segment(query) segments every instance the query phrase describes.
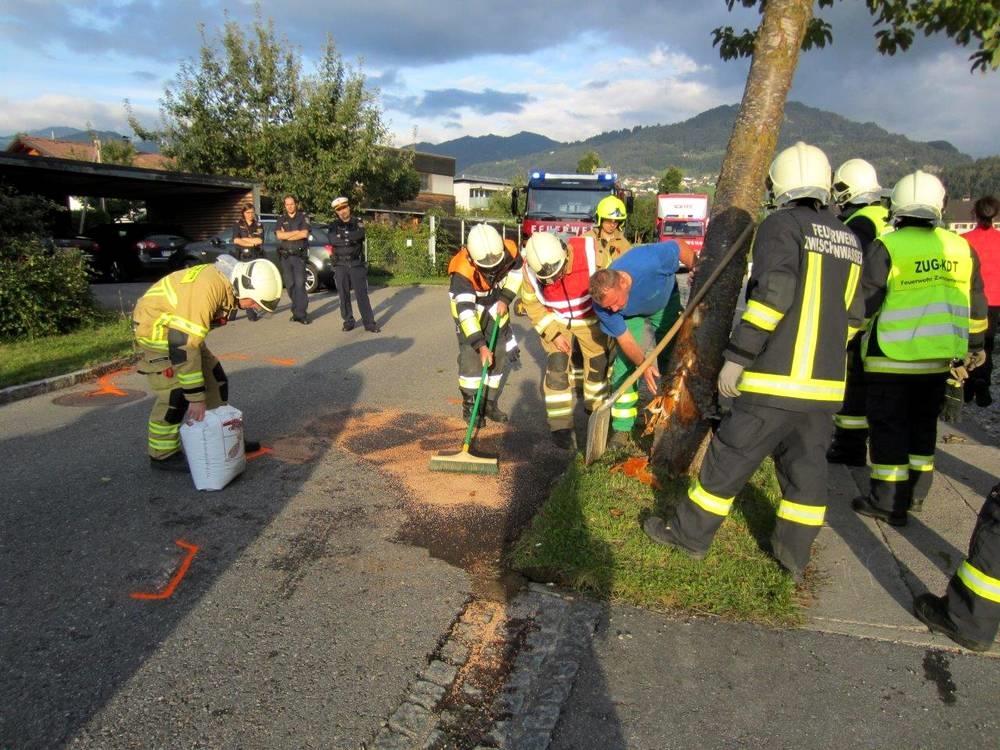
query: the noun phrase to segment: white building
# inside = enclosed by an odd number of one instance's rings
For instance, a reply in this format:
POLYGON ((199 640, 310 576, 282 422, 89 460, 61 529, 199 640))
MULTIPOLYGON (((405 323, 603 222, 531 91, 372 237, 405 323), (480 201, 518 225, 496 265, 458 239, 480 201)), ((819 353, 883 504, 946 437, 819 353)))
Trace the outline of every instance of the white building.
POLYGON ((487 207, 490 197, 493 193, 511 190, 511 184, 502 180, 491 178, 468 177, 464 175, 454 178, 454 192, 456 208, 461 208, 467 210, 483 209, 487 207))

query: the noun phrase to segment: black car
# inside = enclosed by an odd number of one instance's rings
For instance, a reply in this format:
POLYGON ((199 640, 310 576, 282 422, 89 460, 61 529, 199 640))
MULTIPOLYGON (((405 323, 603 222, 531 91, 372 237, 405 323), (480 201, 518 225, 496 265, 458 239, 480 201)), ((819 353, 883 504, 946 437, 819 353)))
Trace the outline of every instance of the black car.
POLYGON ((145 275, 159 276, 170 270, 169 261, 174 252, 192 241, 175 226, 153 223, 137 222, 106 224, 97 226, 87 232, 96 243, 99 249, 92 253, 95 272, 110 281, 118 282, 145 275))
MULTIPOLYGON (((313 226, 309 238, 308 253, 306 267, 306 292, 311 293, 323 288, 335 289, 332 261, 333 249, 325 232, 321 227, 313 226)), ((233 241, 234 230, 232 227, 209 240, 190 242, 170 258, 169 263, 170 270, 205 263, 213 263, 219 255, 229 254, 239 258, 240 248, 233 241)), ((275 233, 276 220, 264 217, 260 222, 264 229, 264 242, 262 246, 264 257, 280 266, 277 250, 278 242, 275 233)))

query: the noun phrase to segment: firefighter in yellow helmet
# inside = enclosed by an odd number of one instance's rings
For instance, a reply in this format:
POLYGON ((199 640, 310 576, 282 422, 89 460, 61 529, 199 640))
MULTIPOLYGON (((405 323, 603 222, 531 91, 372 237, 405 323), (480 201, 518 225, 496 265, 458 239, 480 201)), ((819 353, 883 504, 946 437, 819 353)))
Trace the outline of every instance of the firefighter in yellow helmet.
POLYGON ((508 415, 499 409, 498 400, 509 352, 514 350, 514 342, 509 323, 509 307, 520 291, 522 280, 522 260, 513 241, 503 239, 492 226, 483 223, 472 226, 465 245, 451 260, 448 270, 450 277, 449 297, 458 340, 459 389, 463 399, 463 418, 470 418, 481 379, 483 366, 489 364, 485 393, 485 407, 479 416, 480 425, 484 417, 499 423, 508 422, 508 415), (494 326, 499 326, 494 352, 490 352, 488 344, 494 326))
MULTIPOLYGON (((893 229, 888 221, 888 211, 881 200, 883 192, 873 166, 863 159, 855 158, 842 163, 834 173, 832 194, 834 202, 840 206, 839 218, 857 235, 863 252, 867 252, 875 238, 893 229)), ((848 346, 847 377, 843 407, 834 417, 835 428, 832 442, 827 454, 827 462, 859 466, 866 466, 868 429, 864 374, 860 350, 861 336, 856 336, 848 346)))
MULTIPOLYGON (((207 409, 213 409, 228 402, 228 380, 221 364, 206 346, 205 340, 211 328, 226 324, 240 309, 271 313, 275 311, 281 296, 282 284, 281 274, 273 263, 262 258, 240 263, 229 255, 222 255, 214 265, 199 265, 172 273, 159 280, 138 300, 133 312, 133 330, 141 355, 138 371, 145 375, 156 397, 148 421, 148 452, 152 468, 187 472, 187 464, 180 452, 179 430, 182 421, 201 421, 207 409)), ((247 443, 248 452, 259 448, 259 444, 247 443)))
POLYGON ((600 329, 589 289, 591 275, 597 270, 595 240, 591 237, 571 237, 565 244, 554 234, 536 231, 525 244, 524 255, 526 265, 521 296, 533 327, 538 333, 547 359, 542 385, 547 417, 553 442, 560 450, 573 448, 574 405, 570 357, 575 343, 583 357, 585 411, 592 411, 608 394, 609 339, 600 329))
POLYGON ((647 517, 643 528, 652 541, 669 546, 700 559, 706 555, 714 535, 731 509, 735 496, 767 455, 773 456, 782 494, 770 548, 775 559, 799 582, 810 557, 810 547, 824 521, 827 489, 826 451, 830 437, 830 420, 843 400, 847 342, 864 321, 860 288, 862 253, 858 239, 829 209, 832 169, 819 148, 800 142, 776 155, 768 174, 776 210, 759 225, 753 247, 754 262, 747 288, 747 307, 723 354, 725 361, 718 379, 719 394, 733 398, 732 408, 713 437, 699 474, 669 520, 647 517))
POLYGON ((582 236, 593 237, 596 243, 598 269, 607 268, 612 261, 632 247, 624 235, 622 228, 627 217, 627 211, 625 203, 618 197, 610 195, 604 198, 597 204, 595 226, 582 236))
POLYGON ((853 499, 854 511, 899 526, 907 525, 908 512, 921 510, 933 476, 937 418, 945 397, 946 382, 955 361, 970 370, 983 363, 987 307, 977 257, 965 239, 940 227, 946 192, 938 177, 919 170, 900 179, 892 190, 890 209, 894 230, 875 239, 864 262, 863 281, 866 317, 869 321, 861 346, 866 383, 871 467, 869 494, 853 499))

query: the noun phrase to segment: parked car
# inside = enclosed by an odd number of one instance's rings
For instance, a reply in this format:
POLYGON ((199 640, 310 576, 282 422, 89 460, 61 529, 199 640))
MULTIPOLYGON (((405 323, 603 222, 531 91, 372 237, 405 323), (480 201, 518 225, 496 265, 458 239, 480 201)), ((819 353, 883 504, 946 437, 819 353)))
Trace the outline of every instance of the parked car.
MULTIPOLYGON (((317 226, 313 226, 310 233, 306 269, 306 289, 309 294, 322 288, 335 289, 332 261, 333 248, 329 241, 325 230, 317 226)), ((219 255, 228 254, 238 257, 240 249, 233 241, 234 231, 232 227, 212 238, 204 241, 190 242, 170 258, 169 265, 172 270, 204 263, 213 263, 219 255)), ((260 220, 264 230, 264 242, 262 246, 264 257, 280 265, 278 254, 278 241, 275 234, 276 220, 268 218, 260 220)))
POLYGON ((138 222, 134 223, 106 224, 92 228, 89 233, 99 246, 99 251, 94 253, 94 270, 109 281, 118 282, 142 275, 161 275, 170 270, 169 261, 174 252, 192 241, 178 227, 153 223, 138 222))
POLYGON ((48 237, 43 239, 44 246, 54 253, 69 250, 76 250, 81 253, 90 275, 96 275, 94 270, 95 256, 100 250, 99 244, 91 238, 83 236, 76 236, 64 238, 48 237))

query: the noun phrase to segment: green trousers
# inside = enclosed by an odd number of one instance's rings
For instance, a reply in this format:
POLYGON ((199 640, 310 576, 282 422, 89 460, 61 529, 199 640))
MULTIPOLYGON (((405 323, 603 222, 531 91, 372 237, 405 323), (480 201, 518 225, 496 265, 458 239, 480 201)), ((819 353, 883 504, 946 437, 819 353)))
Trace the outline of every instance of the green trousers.
MULTIPOLYGON (((680 315, 682 310, 679 292, 675 284, 673 292, 664 308, 648 316, 638 316, 626 318, 626 324, 629 331, 641 346, 646 327, 652 328, 656 343, 660 341, 680 315)), ((637 381, 611 406, 612 429, 617 432, 631 432, 637 418, 639 394, 637 381)), ((619 350, 612 364, 611 388, 615 392, 637 367, 619 350)), ((672 344, 664 348, 657 357, 657 364, 661 374, 665 374, 665 370, 672 348, 672 344)))

